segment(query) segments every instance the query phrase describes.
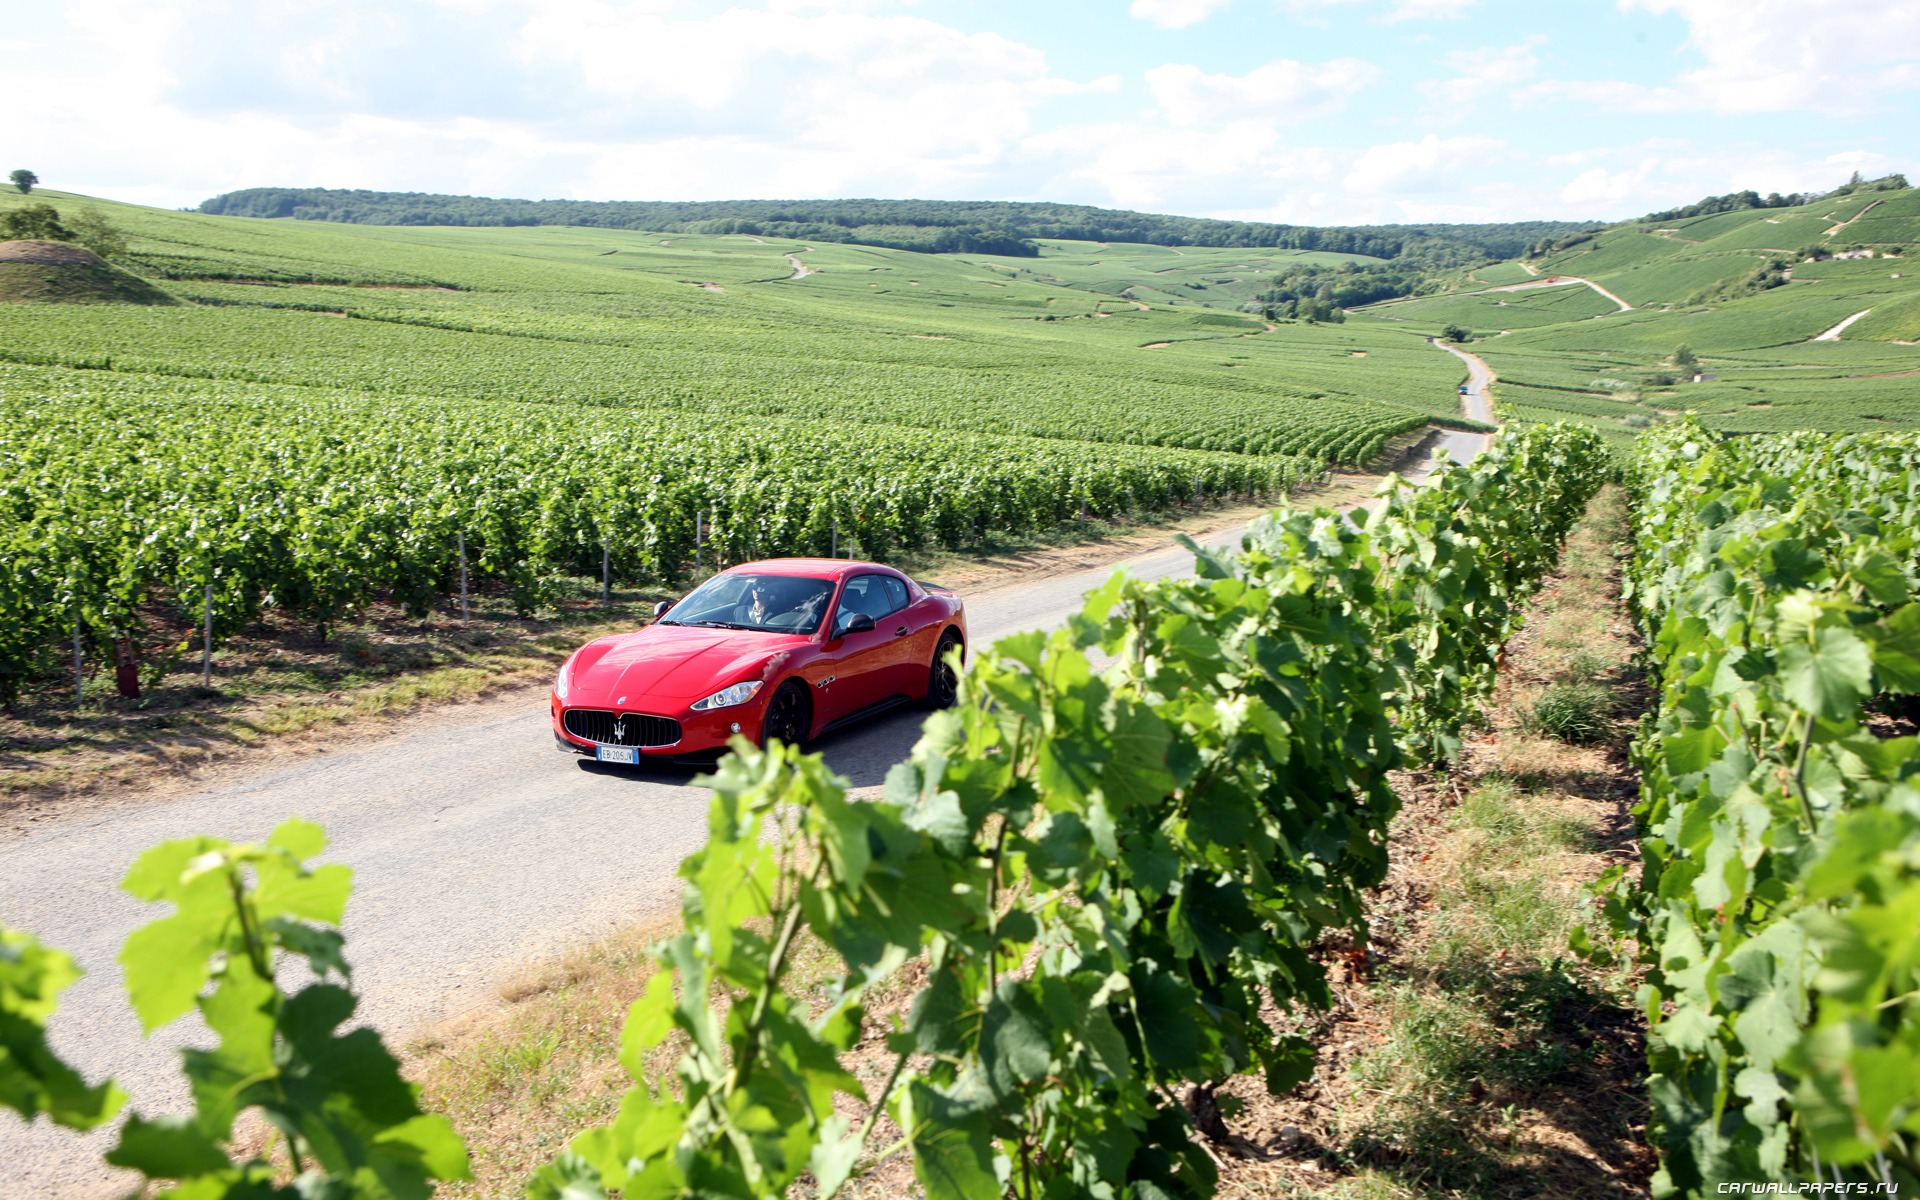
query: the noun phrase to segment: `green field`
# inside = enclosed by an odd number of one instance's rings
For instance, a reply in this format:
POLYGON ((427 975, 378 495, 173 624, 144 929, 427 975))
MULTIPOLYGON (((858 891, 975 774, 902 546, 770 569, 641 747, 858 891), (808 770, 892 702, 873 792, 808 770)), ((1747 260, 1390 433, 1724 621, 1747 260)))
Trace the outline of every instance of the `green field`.
POLYGON ((524 609, 545 604, 562 575, 672 582, 690 569, 697 534, 725 558, 827 550, 840 538, 877 557, 1215 499, 1276 495, 1333 463, 1366 463, 1393 437, 1455 413, 1459 364, 1426 341, 1459 325, 1502 378, 1498 396, 1512 418, 1593 424, 1618 442, 1688 409, 1721 430, 1894 429, 1920 426, 1920 283, 1890 242, 1855 260, 1782 258, 1778 242, 1852 250, 1863 233, 1920 234, 1911 191, 1606 229, 1550 254, 1429 275, 1417 296, 1354 310, 1340 323, 1271 322, 1244 310, 1291 266, 1379 262, 1351 254, 1042 240, 1037 257, 926 253, 841 242, 578 227, 377 226, 165 212, 40 191, 32 200, 106 215, 129 238, 118 264, 164 291, 173 304, 0 303, 0 408, 15 476, 0 523, 8 549, 0 692, 44 670, 76 613, 103 637, 142 606, 216 581, 220 621, 231 627, 272 602, 326 625, 380 595, 417 608, 452 587, 458 545, 524 609), (1614 289, 1635 307, 1625 312, 1580 279, 1614 289), (1698 357, 1685 369, 1669 360, 1683 343, 1698 357), (1814 340, 1856 315, 1839 339, 1814 340))
MULTIPOLYGON (((1270 329, 1244 314, 1154 297, 1137 303, 1087 289, 1101 258, 1087 253, 1001 261, 844 245, 555 227, 503 229, 365 227, 178 214, 100 205, 134 236, 132 261, 190 304, 164 309, 0 305, 0 356, 25 362, 378 393, 829 419, 928 428, 1351 460, 1450 402, 1455 366, 1408 335, 1301 326, 1270 329), (796 280, 790 255, 814 272, 796 280)), ((1148 252, 1179 262, 1180 250, 1132 246, 1130 264, 1148 252)), ((1213 251, 1206 275, 1237 253, 1213 251)))
POLYGON ((68 215, 94 208, 129 237, 120 263, 179 302, 164 305, 0 303, 0 418, 11 469, 0 509, 0 698, 46 678, 77 617, 100 653, 155 604, 176 608, 210 584, 220 636, 276 605, 325 629, 379 598, 424 612, 455 587, 461 546, 473 571, 529 612, 549 603, 566 575, 668 583, 684 578, 704 537, 706 563, 851 548, 880 557, 1223 499, 1277 497, 1334 463, 1367 463, 1392 438, 1455 408, 1459 365, 1411 330, 1378 325, 1268 323, 1237 310, 1283 260, 1340 261, 1342 256, 1057 243, 1038 258, 996 259, 767 238, 597 229, 360 226, 164 212, 36 191, 68 215))
POLYGON ((1567 249, 1527 261, 1495 264, 1448 276, 1440 293, 1358 309, 1343 330, 1363 324, 1402 327, 1432 336, 1451 323, 1475 331, 1474 349, 1500 376, 1499 398, 1512 416, 1533 420, 1570 419, 1593 423, 1622 441, 1652 422, 1692 409, 1712 428, 1753 432, 1804 428, 1833 431, 1913 429, 1920 422, 1920 303, 1920 260, 1901 252, 1920 245, 1920 191, 1906 189, 1833 197, 1797 208, 1747 209, 1663 222, 1628 222, 1567 249), (1625 313, 1591 289, 1576 285, 1511 292, 1492 289, 1555 275, 1593 280, 1636 307, 1625 313), (1780 286, 1750 288, 1747 281, 1779 262, 1791 269, 1780 286), (1802 253, 1815 245, 1830 253, 1871 251, 1872 257, 1816 259, 1802 253), (1700 360, 1687 370, 1669 360, 1683 344, 1700 360), (1862 315, 1834 340, 1816 340, 1857 313, 1862 315))
POLYGON ((1374 305, 1362 311, 1377 319, 1405 323, 1424 333, 1437 336, 1446 325, 1457 324, 1484 333, 1560 324, 1614 314, 1618 306, 1593 290, 1580 285, 1534 286, 1520 284, 1524 291, 1466 291, 1374 305))

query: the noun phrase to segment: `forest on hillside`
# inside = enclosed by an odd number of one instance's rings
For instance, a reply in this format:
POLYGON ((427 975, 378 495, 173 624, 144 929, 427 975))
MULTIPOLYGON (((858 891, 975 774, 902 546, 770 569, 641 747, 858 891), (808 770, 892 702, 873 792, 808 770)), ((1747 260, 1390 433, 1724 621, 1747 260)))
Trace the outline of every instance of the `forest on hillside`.
POLYGON ((1312 227, 1175 216, 1052 203, 856 199, 711 201, 705 202, 528 200, 338 189, 254 188, 225 193, 203 202, 199 210, 208 214, 369 224, 486 226, 565 225, 704 234, 741 234, 872 245, 914 251, 1033 256, 1039 239, 1133 242, 1159 245, 1295 249, 1359 254, 1384 259, 1411 257, 1451 265, 1470 260, 1513 257, 1537 241, 1597 227, 1595 222, 1539 221, 1468 225, 1455 224, 1312 227))

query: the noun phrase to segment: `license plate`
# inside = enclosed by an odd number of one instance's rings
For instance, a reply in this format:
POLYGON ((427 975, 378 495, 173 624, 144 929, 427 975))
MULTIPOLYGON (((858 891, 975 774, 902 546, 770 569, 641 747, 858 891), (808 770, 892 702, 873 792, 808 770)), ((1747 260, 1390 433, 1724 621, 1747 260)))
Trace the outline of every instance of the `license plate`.
POLYGON ((630 765, 637 765, 639 757, 637 748, 612 746, 602 744, 597 746, 597 761, 630 765))

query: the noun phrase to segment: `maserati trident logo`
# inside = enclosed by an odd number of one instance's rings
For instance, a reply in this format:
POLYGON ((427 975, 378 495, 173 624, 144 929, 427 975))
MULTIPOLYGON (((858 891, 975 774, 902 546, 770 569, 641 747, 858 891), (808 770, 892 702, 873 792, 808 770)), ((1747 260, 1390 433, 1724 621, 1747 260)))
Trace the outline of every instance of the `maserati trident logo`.
POLYGON ((624 716, 616 720, 612 728, 613 735, 616 741, 624 740, 625 734, 624 716))

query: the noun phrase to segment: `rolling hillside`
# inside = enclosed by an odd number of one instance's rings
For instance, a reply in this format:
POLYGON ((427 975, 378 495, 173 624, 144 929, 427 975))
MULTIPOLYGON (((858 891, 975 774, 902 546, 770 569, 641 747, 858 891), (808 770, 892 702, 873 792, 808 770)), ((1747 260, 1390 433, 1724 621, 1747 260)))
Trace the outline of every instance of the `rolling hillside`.
MULTIPOLYGON (((1388 435, 1450 408, 1455 366, 1406 332, 1303 325, 1268 326, 1245 314, 1092 294, 1047 271, 1052 260, 1001 260, 733 235, 683 235, 556 227, 500 229, 357 226, 167 213, 38 192, 58 204, 98 207, 133 235, 129 263, 190 303, 171 310, 102 312, 23 304, 0 311, 0 355, 22 362, 403 395, 816 418, 1224 451, 1336 456, 1364 453, 1374 430, 1388 435)), ((1058 259, 1068 274, 1096 270, 1085 246, 1058 259)))
POLYGON ((1456 274, 1443 294, 1372 306, 1354 319, 1434 333, 1453 323, 1476 331, 1474 346, 1500 373, 1502 397, 1517 416, 1592 420, 1623 434, 1673 412, 1695 410, 1713 427, 1737 431, 1807 428, 1836 430, 1920 428, 1920 270, 1920 190, 1901 188, 1834 196, 1794 207, 1758 208, 1621 224, 1553 253, 1456 274), (1691 368, 1672 359, 1682 345, 1699 358, 1691 368))
POLYGON ((878 558, 980 544, 1204 503, 1278 497, 1337 463, 1363 463, 1454 407, 1459 364, 1405 329, 1274 323, 1165 295, 1152 302, 1075 287, 1066 276, 1102 271, 1099 246, 1050 244, 1046 257, 994 259, 745 235, 597 229, 367 226, 163 212, 36 190, 32 201, 104 216, 126 236, 117 261, 180 303, 164 306, 0 302, 0 427, 11 472, 0 531, 0 702, 58 688, 50 665, 81 623, 94 660, 117 653, 111 632, 198 602, 222 639, 276 608, 320 635, 378 603, 421 616, 468 578, 525 617, 620 584, 673 588, 712 563, 838 551, 878 558))

